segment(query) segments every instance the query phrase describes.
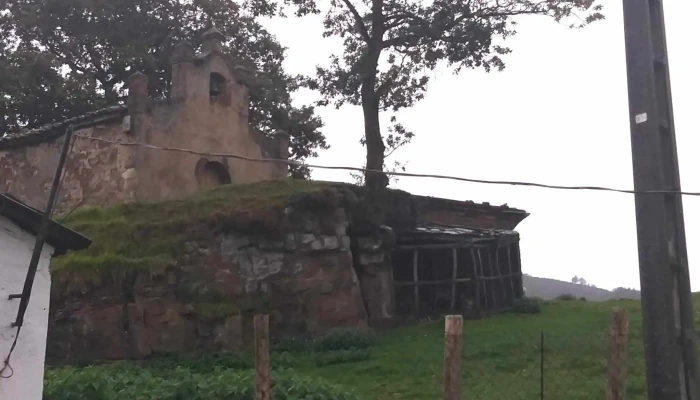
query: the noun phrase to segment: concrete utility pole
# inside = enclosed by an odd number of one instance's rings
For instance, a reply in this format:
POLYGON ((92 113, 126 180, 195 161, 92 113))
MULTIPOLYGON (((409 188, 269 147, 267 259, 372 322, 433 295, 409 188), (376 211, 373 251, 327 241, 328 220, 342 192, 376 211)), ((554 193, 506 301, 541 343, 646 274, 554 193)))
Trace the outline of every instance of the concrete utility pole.
MULTIPOLYGON (((686 243, 681 195, 674 194, 636 194, 636 215, 648 392, 648 398, 652 400, 699 400, 697 364, 686 243)), ((627 65, 628 91, 634 174, 635 191, 681 191, 674 126, 662 0, 623 0, 627 65)))

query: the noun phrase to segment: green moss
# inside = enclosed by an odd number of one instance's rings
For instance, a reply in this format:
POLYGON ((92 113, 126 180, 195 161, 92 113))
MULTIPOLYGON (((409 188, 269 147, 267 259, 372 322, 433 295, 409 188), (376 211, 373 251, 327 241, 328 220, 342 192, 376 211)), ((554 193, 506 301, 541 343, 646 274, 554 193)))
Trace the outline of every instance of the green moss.
MULTIPOLYGON (((91 238, 93 242, 90 248, 79 253, 66 255, 53 261, 51 266, 52 272, 62 284, 77 283, 71 287, 84 289, 86 283, 93 286, 118 281, 135 272, 144 271, 158 271, 180 259, 191 244, 211 242, 214 236, 222 232, 233 231, 244 234, 277 236, 289 227, 283 225, 285 208, 290 204, 297 211, 321 212, 330 211, 339 206, 345 206, 358 226, 377 226, 366 217, 365 202, 365 190, 348 184, 299 180, 276 180, 271 181, 237 185, 227 185, 208 191, 203 191, 184 199, 150 203, 131 203, 105 207, 83 207, 60 221, 91 238)), ((238 305, 243 312, 247 308, 259 309, 265 305, 254 304, 238 305)), ((403 192, 389 191, 392 196, 398 196, 403 192)))
POLYGON ((207 320, 220 320, 232 316, 237 315, 241 312, 236 305, 229 301, 223 301, 219 302, 200 302, 195 304, 195 312, 200 319, 207 320))
POLYGON ((279 233, 284 208, 291 202, 300 200, 305 196, 312 196, 322 200, 324 191, 331 183, 297 180, 278 180, 251 184, 227 185, 208 191, 204 191, 184 199, 151 203, 131 203, 105 207, 83 207, 67 217, 63 222, 61 216, 58 220, 91 238, 93 242, 89 249, 76 253, 72 253, 54 260, 51 265, 51 270, 58 282, 73 288, 82 288, 118 281, 131 273, 141 271, 158 271, 175 262, 187 249, 186 243, 205 241, 219 232, 233 230, 243 233, 253 232, 273 235, 279 233))
POLYGON ((136 265, 147 268, 154 260, 153 267, 161 267, 163 260, 175 260, 184 251, 186 242, 204 240, 217 231, 232 229, 241 232, 272 233, 279 228, 279 222, 285 207, 293 197, 301 193, 321 192, 329 183, 294 180, 281 180, 241 185, 226 185, 210 191, 201 192, 185 199, 152 203, 130 203, 107 207, 83 207, 65 219, 65 224, 91 238, 93 242, 90 248, 78 254, 57 259, 52 265, 52 271, 67 270, 82 271, 115 267, 121 265, 127 268, 136 265))

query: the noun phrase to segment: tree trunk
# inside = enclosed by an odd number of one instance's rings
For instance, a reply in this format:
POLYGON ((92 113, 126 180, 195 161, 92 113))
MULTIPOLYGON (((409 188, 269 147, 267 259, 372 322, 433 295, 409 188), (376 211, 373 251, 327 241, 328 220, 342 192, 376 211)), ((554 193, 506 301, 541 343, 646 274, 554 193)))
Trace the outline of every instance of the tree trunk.
POLYGON ((385 149, 379 119, 379 107, 380 95, 377 91, 376 84, 378 64, 382 49, 382 42, 384 34, 384 23, 383 8, 384 0, 372 0, 372 21, 371 34, 367 44, 368 46, 366 56, 364 60, 364 72, 361 91, 365 128, 365 135, 367 155, 366 164, 366 169, 374 172, 365 172, 365 185, 372 190, 379 190, 388 187, 388 176, 383 172, 385 149))
POLYGON ((372 93, 365 96, 365 87, 363 84, 363 107, 365 134, 367 155, 366 162, 366 169, 371 171, 365 172, 365 178, 366 186, 373 188, 385 188, 388 184, 388 177, 382 172, 370 172, 373 171, 383 171, 385 146, 383 141, 379 119, 378 100, 372 86, 370 86, 372 93))

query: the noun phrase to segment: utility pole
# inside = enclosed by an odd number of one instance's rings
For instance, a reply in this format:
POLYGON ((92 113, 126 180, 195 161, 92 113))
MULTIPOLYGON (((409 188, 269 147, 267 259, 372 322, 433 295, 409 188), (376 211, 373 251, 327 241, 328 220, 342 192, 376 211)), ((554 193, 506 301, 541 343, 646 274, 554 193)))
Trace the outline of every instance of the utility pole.
MULTIPOLYGON (((686 244, 682 200, 679 194, 635 194, 637 231, 648 393, 649 400, 699 400, 697 364, 686 244)), ((623 0, 627 67, 628 90, 635 191, 681 191, 671 96, 662 0, 623 0)))

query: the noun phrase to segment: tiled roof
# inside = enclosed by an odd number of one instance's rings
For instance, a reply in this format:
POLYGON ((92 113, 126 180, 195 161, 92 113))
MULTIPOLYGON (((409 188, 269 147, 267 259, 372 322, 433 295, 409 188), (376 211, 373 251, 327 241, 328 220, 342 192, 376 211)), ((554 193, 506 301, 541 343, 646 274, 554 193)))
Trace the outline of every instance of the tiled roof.
POLYGON ((428 206, 436 205, 442 208, 466 209, 481 210, 492 212, 523 214, 527 214, 527 212, 523 210, 511 207, 506 204, 500 205, 494 205, 487 202, 481 203, 477 203, 473 201, 464 201, 426 196, 413 195, 420 202, 428 206))
POLYGON ((460 227, 452 227, 433 225, 419 225, 413 231, 402 233, 397 236, 397 242, 400 247, 407 247, 436 244, 470 244, 495 242, 507 245, 518 241, 520 236, 518 232, 509 230, 495 229, 472 229, 460 227))
POLYGON ((123 105, 118 105, 98 110, 61 121, 45 125, 41 127, 29 130, 25 130, 0 136, 0 150, 5 150, 13 148, 28 146, 51 141, 63 134, 70 125, 78 125, 83 126, 105 120, 126 115, 127 113, 127 107, 123 105))
POLYGON ((478 237, 485 236, 513 235, 517 234, 515 231, 505 230, 477 229, 470 229, 458 227, 427 226, 418 226, 415 231, 417 233, 421 233, 451 235, 465 235, 478 237))

